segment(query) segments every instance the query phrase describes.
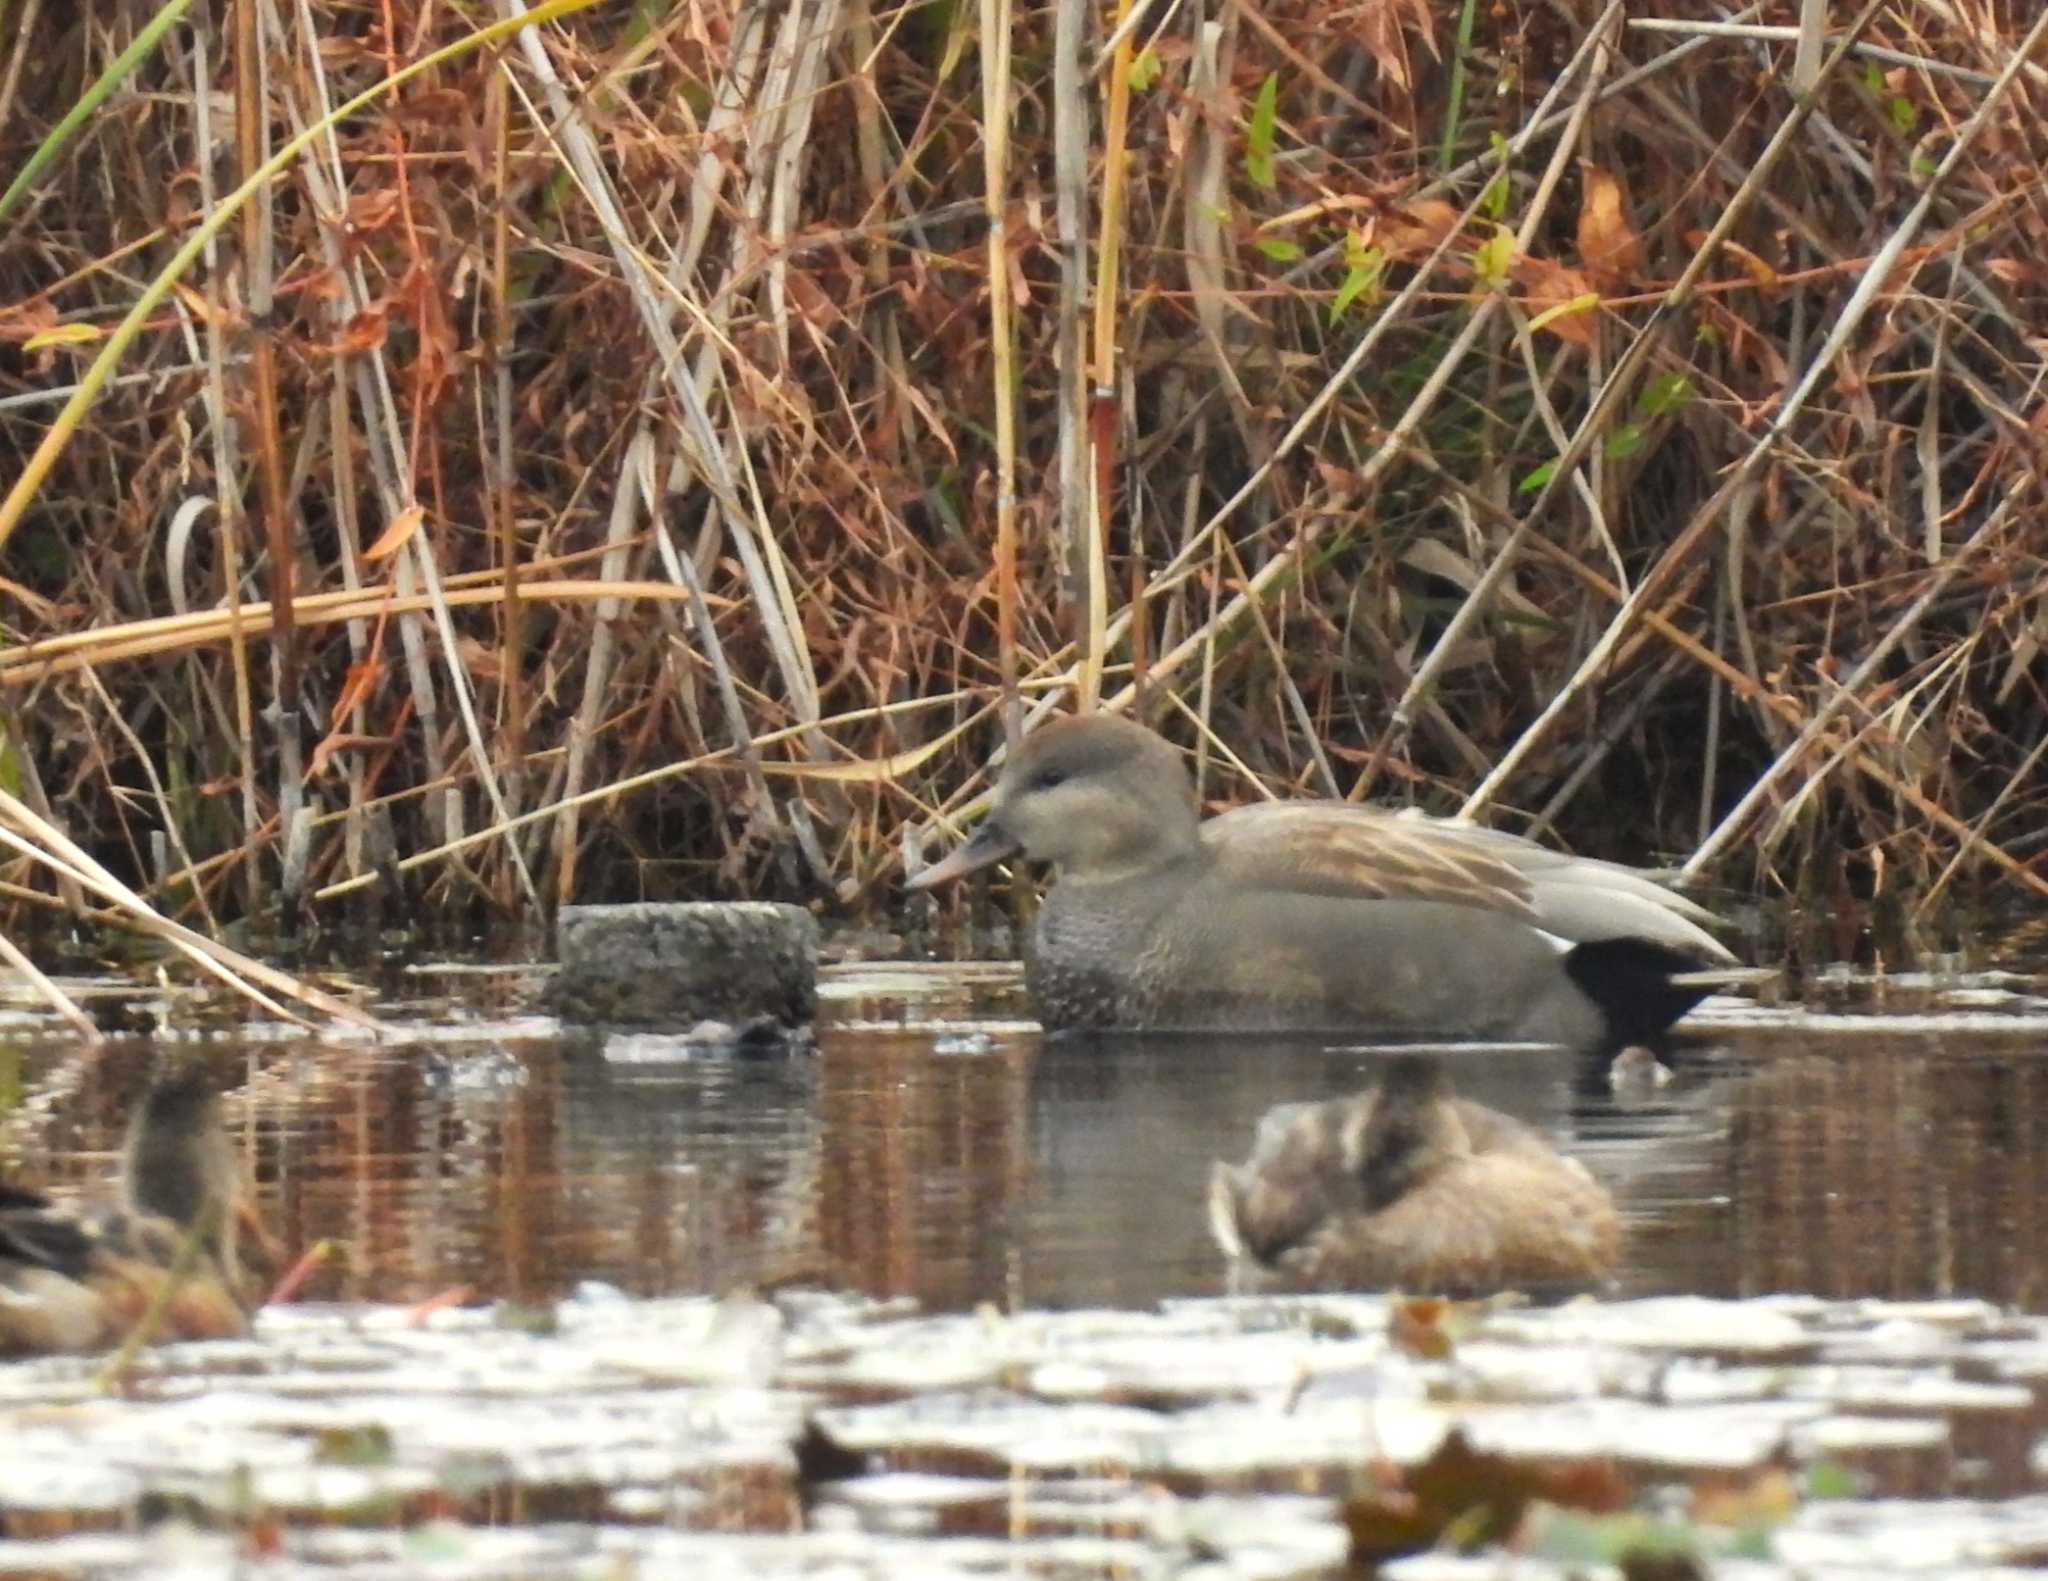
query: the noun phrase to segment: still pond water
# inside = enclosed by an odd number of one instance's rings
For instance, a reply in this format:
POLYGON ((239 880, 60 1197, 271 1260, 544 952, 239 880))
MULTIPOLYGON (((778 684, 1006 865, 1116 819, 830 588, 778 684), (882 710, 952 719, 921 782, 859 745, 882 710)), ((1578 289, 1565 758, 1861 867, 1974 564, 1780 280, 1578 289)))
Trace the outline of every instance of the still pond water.
POLYGON ((1014 968, 853 966, 828 974, 814 1051, 738 1055, 659 1036, 578 1037, 533 1014, 530 973, 450 969, 410 974, 377 1010, 396 1035, 376 1044, 205 1018, 201 1004, 129 1002, 126 1017, 175 1029, 85 1055, 27 1016, 0 1034, 0 1172, 61 1191, 105 1189, 131 1098, 167 1046, 218 1059, 264 1214, 288 1250, 334 1240, 347 1254, 242 1339, 146 1356, 110 1400, 90 1358, 0 1365, 0 1577, 605 1580, 624 1574, 757 1581, 1356 1577, 1369 1556, 1395 1581, 1626 1576, 1660 1521, 1723 1579, 2027 1578, 2048 1558, 2048 1318, 2048 1168, 2048 1007, 2029 978, 1829 984, 1826 1011, 1710 1003, 1670 1084, 1620 1089, 1548 1053, 1469 1049, 1446 1056, 1462 1091, 1545 1129, 1613 1187, 1629 1228, 1629 1257, 1606 1302, 1428 1315, 1377 1296, 1214 1302, 1224 1278, 1203 1217, 1210 1161, 1242 1157, 1267 1106, 1356 1090, 1374 1078, 1373 1051, 1262 1039, 1048 1043, 1025 1018, 1014 968), (1447 1479, 1446 1527, 1560 1467, 1511 1530, 1513 1551, 1460 1558, 1408 1524, 1417 1491, 1447 1479))
MULTIPOLYGON (((1244 1157, 1256 1118, 1271 1104, 1353 1091, 1372 1081, 1376 1054, 1315 1041, 1138 1039, 1068 1046, 1037 1035, 1011 968, 853 965, 828 971, 814 1053, 754 1055, 696 1050, 669 1036, 576 1037, 522 1011, 533 985, 523 973, 421 973, 383 1013, 400 1036, 378 1044, 243 1033, 206 1038, 209 1056, 247 1071, 228 1108, 253 1161, 266 1216, 289 1248, 336 1239, 349 1255, 308 1290, 313 1298, 411 1303, 464 1288, 476 1299, 548 1300, 595 1281, 639 1297, 803 1285, 914 1299, 928 1309, 1135 1306, 1223 1289, 1203 1211, 1210 1161, 1244 1157)), ((1549 1052, 1469 1050, 1447 1056, 1460 1091, 1541 1127, 1613 1187, 1630 1232, 1616 1295, 1977 1296, 2039 1312, 2048 1298, 2048 1005, 2008 985, 1889 985, 1890 1013, 1765 1010, 1714 1000, 1690 1023, 1699 1037, 1668 1086, 1617 1092, 1549 1052)), ((88 1061, 33 1037, 0 1050, 0 1089, 18 1093, 0 1164, 26 1183, 86 1188, 111 1173, 125 1108, 153 1051, 140 1039, 88 1061)))

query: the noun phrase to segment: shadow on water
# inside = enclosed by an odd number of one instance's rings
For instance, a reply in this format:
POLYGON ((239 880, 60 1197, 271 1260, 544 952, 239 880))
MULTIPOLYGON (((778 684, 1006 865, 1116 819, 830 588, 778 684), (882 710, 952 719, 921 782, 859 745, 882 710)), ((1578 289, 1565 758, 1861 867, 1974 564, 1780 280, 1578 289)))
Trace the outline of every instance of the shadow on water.
MULTIPOLYGON (((669 1039, 595 1040, 506 1032, 386 1046, 220 1045, 248 1074, 230 1104, 271 1220, 289 1246, 333 1238, 350 1250, 308 1293, 319 1298, 412 1302, 462 1287, 478 1298, 550 1299, 593 1279, 642 1296, 804 1283, 917 1299, 930 1308, 1138 1305, 1221 1289, 1223 1271, 1203 1217, 1209 1162, 1245 1156, 1255 1120, 1271 1104, 1353 1091, 1372 1081, 1374 1053, 1299 1041, 1154 1038, 1067 1046, 949 999, 943 1026, 894 1024, 848 994, 822 1025, 815 1055, 759 1057, 690 1053, 669 1039)), ((1671 1085, 1634 1098, 1576 1091, 1570 1061, 1533 1051, 1457 1051, 1447 1061, 1461 1093, 1538 1125, 1614 1187, 1630 1231, 1618 1294, 1980 1296, 2037 1311, 2048 1305, 2048 1081, 2041 1026, 1980 1016, 1970 1020, 1726 1025, 1671 1085)), ((9 1123, 8 1172, 27 1183, 81 1188, 111 1174, 123 1113, 151 1050, 136 1042, 87 1063, 53 1047, 17 1046, 5 1057, 27 1099, 9 1123)))

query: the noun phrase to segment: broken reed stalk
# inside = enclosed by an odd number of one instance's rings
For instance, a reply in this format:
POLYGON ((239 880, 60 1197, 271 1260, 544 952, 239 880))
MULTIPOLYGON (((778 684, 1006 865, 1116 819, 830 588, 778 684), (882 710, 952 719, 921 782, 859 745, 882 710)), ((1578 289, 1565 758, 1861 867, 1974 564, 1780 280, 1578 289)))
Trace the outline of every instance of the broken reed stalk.
POLYGON ((296 999, 322 1013, 372 1032, 381 1032, 381 1024, 349 1003, 161 916, 54 825, 41 818, 11 794, 0 789, 0 842, 22 856, 62 872, 80 886, 112 903, 128 926, 156 937, 228 987, 284 1019, 303 1023, 301 1018, 261 991, 266 988, 296 999))
POLYGON ((1107 543, 1113 506, 1118 410, 1117 326, 1121 304, 1121 260, 1124 236, 1133 41, 1127 24, 1134 0, 1117 0, 1104 127, 1103 189, 1100 207, 1088 418, 1084 430, 1088 461, 1085 471, 1088 494, 1085 633, 1077 673, 1077 707, 1082 711, 1093 710, 1100 698, 1109 641, 1107 543))
MULTIPOLYGON (((205 337, 208 434, 213 450, 214 515, 217 524, 223 597, 229 611, 235 740, 222 744, 232 756, 241 796, 243 834, 246 843, 262 824, 256 776, 257 752, 251 667, 239 614, 243 593, 242 547, 245 512, 236 487, 241 476, 240 425, 228 396, 226 374, 228 314, 217 237, 208 236, 201 255, 205 263, 205 337)), ((195 143, 204 148, 214 147, 211 94, 199 94, 193 99, 195 143)), ((243 905, 251 915, 261 911, 263 891, 260 863, 249 861, 241 869, 243 905)), ((199 79, 211 81, 208 52, 210 28, 200 27, 193 33, 193 58, 199 79)), ((200 161, 199 180, 202 206, 209 212, 219 211, 211 161, 200 161)), ((231 207, 246 212, 247 203, 231 207)))
MULTIPOLYGON (((249 601, 236 608, 218 608, 84 631, 0 651, 0 688, 27 688, 77 670, 166 655, 233 641, 238 635, 263 637, 273 629, 267 601, 249 601)), ((430 593, 397 596, 388 585, 355 591, 304 595, 297 600, 296 625, 316 627, 433 610, 438 602, 430 593)), ((676 602, 690 597, 687 588, 669 582, 615 581, 600 579, 540 580, 522 582, 522 600, 534 604, 622 601, 676 602)), ((472 576, 461 589, 443 589, 439 604, 442 608, 491 607, 502 602, 502 589, 472 576)), ((707 594, 708 606, 721 611, 733 607, 730 600, 707 594)))
MULTIPOLYGON (((240 211, 242 244, 237 261, 246 316, 241 328, 253 381, 242 409, 254 431, 256 505, 269 562, 271 610, 271 706, 267 715, 276 743, 276 802, 286 856, 281 891, 287 902, 286 918, 294 920, 304 874, 294 870, 292 832, 296 826, 303 799, 297 642, 292 622, 296 560, 282 456, 276 342, 272 327, 276 273, 271 183, 261 182, 240 211)), ((264 166, 270 133, 271 109, 260 32, 258 0, 236 0, 233 6, 235 137, 239 170, 246 181, 264 166)), ((251 861, 245 868, 253 895, 259 882, 260 864, 251 861)), ((223 533, 237 533, 244 514, 223 519, 223 533)), ((253 761, 256 742, 245 737, 244 752, 253 761)), ((254 829, 257 811, 249 806, 247 827, 254 829)))
POLYGON ((102 1035, 94 1022, 60 986, 50 978, 2 932, 0 932, 0 959, 21 975, 72 1028, 87 1046, 97 1046, 102 1040, 102 1035))
POLYGON ((526 798, 523 776, 526 736, 525 670, 528 654, 519 568, 521 559, 514 492, 515 476, 512 363, 516 348, 511 269, 512 195, 510 189, 510 111, 505 72, 495 69, 488 77, 485 120, 490 149, 490 176, 495 199, 491 217, 491 265, 488 277, 491 368, 490 506, 501 578, 500 632, 503 680, 498 718, 510 810, 520 811, 526 798))
POLYGON ((1018 694, 1017 624, 1016 373, 1007 220, 1012 18, 1009 0, 981 0, 980 19, 989 301, 996 445, 995 482, 996 530, 994 548, 998 628, 998 653, 1005 736, 1013 745, 1018 738, 1022 714, 1018 694))

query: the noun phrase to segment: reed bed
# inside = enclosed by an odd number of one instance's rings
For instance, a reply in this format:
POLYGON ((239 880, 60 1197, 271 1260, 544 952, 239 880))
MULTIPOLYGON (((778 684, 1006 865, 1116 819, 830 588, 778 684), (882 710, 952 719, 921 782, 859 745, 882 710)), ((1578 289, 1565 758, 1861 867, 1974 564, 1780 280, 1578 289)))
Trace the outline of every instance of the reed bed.
POLYGON ((1927 923, 1988 892, 2042 892, 2048 446, 2048 22, 2021 3, 1715 6, 1397 0, 921 5, 250 0, 80 6, 10 0, 0 130, 17 181, 0 214, 0 598, 9 802, 4 891, 12 922, 91 906, 83 860, 204 932, 246 913, 320 921, 413 895, 412 916, 537 918, 563 900, 772 893, 859 915, 889 908, 903 861, 950 837, 1006 731, 1048 707, 1131 707, 1203 750, 1205 795, 1318 794, 1415 802, 1765 894, 1887 896, 1927 923))

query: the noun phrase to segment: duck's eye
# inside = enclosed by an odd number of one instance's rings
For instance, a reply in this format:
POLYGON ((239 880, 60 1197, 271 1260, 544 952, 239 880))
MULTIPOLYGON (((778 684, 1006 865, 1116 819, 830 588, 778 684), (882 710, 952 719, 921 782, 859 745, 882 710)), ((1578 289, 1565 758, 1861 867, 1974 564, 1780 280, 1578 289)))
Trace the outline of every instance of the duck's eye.
POLYGON ((1035 791, 1046 791, 1054 789, 1065 783, 1068 777, 1067 771, 1058 767, 1048 767, 1041 770, 1033 777, 1030 788, 1035 791))

